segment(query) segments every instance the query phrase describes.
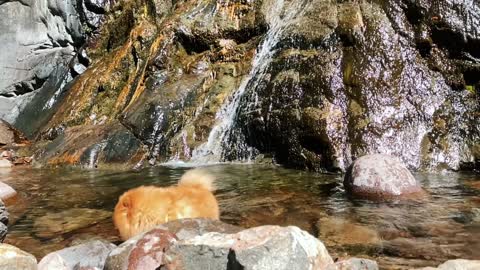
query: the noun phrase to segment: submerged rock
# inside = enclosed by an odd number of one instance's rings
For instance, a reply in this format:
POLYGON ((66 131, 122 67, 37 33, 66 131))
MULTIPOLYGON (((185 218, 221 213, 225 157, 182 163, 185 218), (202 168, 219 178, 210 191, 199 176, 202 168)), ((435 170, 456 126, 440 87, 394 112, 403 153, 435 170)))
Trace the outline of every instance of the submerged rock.
POLYGON ((50 238, 82 228, 96 224, 100 221, 111 217, 112 213, 108 211, 84 208, 74 208, 56 213, 50 213, 38 218, 34 221, 33 228, 35 235, 41 238, 50 238))
POLYGON ((319 239, 328 239, 326 243, 329 245, 331 244, 333 245, 345 247, 359 245, 380 245, 382 240, 379 235, 374 229, 354 223, 350 221, 339 218, 332 218, 326 217, 320 219, 317 223, 317 229, 319 232, 319 239))
MULTIPOLYGON (((61 34, 76 33, 61 30, 71 5, 77 4, 79 16, 95 33, 94 38, 85 45, 73 63, 75 80, 43 81, 43 75, 29 85, 35 88, 42 83, 53 92, 36 96, 37 105, 27 107, 22 121, 15 122, 24 129, 40 121, 39 153, 48 148, 43 165, 51 161, 56 165, 81 163, 80 152, 94 156, 110 140, 111 149, 105 152, 105 163, 117 163, 116 154, 131 153, 140 145, 145 147, 137 161, 161 162, 173 159, 218 161, 229 160, 254 160, 257 155, 271 156, 277 162, 287 166, 318 171, 345 171, 354 159, 365 154, 382 152, 397 156, 410 168, 430 170, 478 168, 480 127, 478 123, 480 78, 480 57, 475 49, 480 43, 477 31, 479 4, 474 1, 440 0, 435 2, 411 0, 362 2, 313 0, 271 1, 133 1, 68 1, 62 6, 46 10, 48 30, 61 34), (82 144, 81 148, 61 141, 61 131, 73 128, 80 133, 87 133, 97 126, 104 130, 100 140, 82 144), (122 134, 108 128, 112 123, 123 126, 122 134), (102 15, 108 16, 102 27, 98 28, 102 15), (52 11, 60 11, 61 16, 51 18, 52 11), (31 122, 32 117, 40 114, 42 119, 31 122), (47 117, 43 107, 51 108, 47 117), (60 24, 49 24, 55 18, 60 24)), ((41 52, 58 52, 66 46, 69 51, 77 51, 74 37, 56 40, 56 34, 41 52), (50 48, 50 42, 59 46, 50 48)), ((18 1, 7 1, 0 6, 16 9, 31 9, 33 4, 20 5, 18 1)), ((71 26, 77 25, 72 17, 71 26)))
POLYGON ((0 270, 13 270, 11 269, 20 270, 37 270, 37 262, 36 258, 32 255, 13 246, 6 244, 0 244, 0 270))
POLYGON ((93 241, 84 244, 67 248, 53 252, 42 258, 38 265, 38 270, 58 270, 91 269, 103 269, 107 256, 115 247, 115 245, 100 241, 93 241))
MULTIPOLYGON (((217 232, 213 230, 226 231, 237 230, 237 228, 229 227, 221 224, 217 224, 210 228, 215 222, 208 223, 202 219, 198 220, 186 220, 187 227, 177 231, 182 238, 178 238, 170 232, 157 228, 128 240, 110 253, 105 266, 106 270, 121 269, 172 269, 224 269, 228 268, 263 269, 310 269, 322 269, 333 263, 333 261, 322 243, 306 232, 294 227, 265 226, 253 228, 230 234, 217 232)), ((165 225, 176 231, 181 223, 177 222, 165 225)))
POLYGON ((420 192, 423 190, 414 177, 403 163, 395 157, 381 154, 368 155, 358 158, 347 171, 344 180, 344 186, 347 192, 353 195, 361 197, 382 199, 394 196, 401 196, 420 192))

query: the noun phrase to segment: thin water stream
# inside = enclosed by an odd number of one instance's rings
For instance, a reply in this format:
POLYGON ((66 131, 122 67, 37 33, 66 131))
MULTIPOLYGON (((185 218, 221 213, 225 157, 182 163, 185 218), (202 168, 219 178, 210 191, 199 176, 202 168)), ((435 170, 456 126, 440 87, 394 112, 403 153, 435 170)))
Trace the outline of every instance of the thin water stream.
MULTIPOLYGON (((318 237, 326 244, 333 257, 345 257, 354 256, 372 258, 378 261, 382 269, 401 269, 438 264, 449 259, 457 258, 480 259, 480 174, 447 173, 443 175, 435 174, 415 174, 430 195, 426 199, 415 201, 373 202, 348 198, 342 187, 342 176, 319 174, 270 166, 248 165, 214 165, 206 168, 218 177, 216 195, 220 203, 222 221, 245 227, 250 227, 268 224, 296 225, 318 237)), ((119 195, 128 189, 144 184, 163 186, 174 184, 187 168, 183 167, 159 167, 138 171, 123 171, 26 169, 0 172, 1 180, 14 187, 20 194, 19 199, 8 207, 11 214, 11 221, 6 241, 40 258, 48 253, 82 241, 99 237, 118 243, 119 239, 109 216, 119 195)))

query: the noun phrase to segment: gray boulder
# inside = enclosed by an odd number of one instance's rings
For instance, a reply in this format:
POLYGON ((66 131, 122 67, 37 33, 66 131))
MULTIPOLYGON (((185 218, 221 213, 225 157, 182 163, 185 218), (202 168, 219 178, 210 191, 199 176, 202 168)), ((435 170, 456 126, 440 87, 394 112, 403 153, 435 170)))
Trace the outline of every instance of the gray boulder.
POLYGON ((455 260, 450 260, 440 265, 436 268, 432 267, 421 268, 421 270, 475 270, 480 269, 480 260, 473 260, 457 259, 455 260))
POLYGON ((347 192, 356 196, 371 198, 387 198, 393 196, 398 196, 421 192, 422 189, 405 165, 399 160, 392 156, 381 154, 365 155, 357 159, 348 169, 344 179, 344 186, 347 192))
POLYGON ((272 269, 278 270, 285 269, 323 269, 334 262, 322 242, 297 227, 262 226, 245 230, 235 234, 210 233, 177 242, 166 252, 166 264, 168 269, 261 269, 265 270, 272 269))
POLYGON ((103 269, 107 256, 116 246, 107 242, 95 240, 84 244, 67 248, 57 251, 51 253, 42 258, 38 265, 38 270, 63 270, 86 269, 103 269))
POLYGON ((201 235, 212 232, 227 233, 236 233, 242 230, 241 228, 221 222, 222 221, 200 218, 196 219, 182 219, 176 220, 163 224, 148 232, 132 238, 122 244, 109 255, 106 265, 106 269, 133 269, 142 265, 143 269, 155 269, 164 263, 162 258, 165 251, 174 243, 178 240, 186 240, 201 235), (144 248, 147 245, 149 247, 147 252, 144 248), (148 266, 152 268, 144 268, 148 266))
POLYGON ((28 253, 13 246, 6 244, 0 244, 0 270, 13 270, 11 269, 20 270, 37 270, 37 262, 36 258, 32 255, 28 253))

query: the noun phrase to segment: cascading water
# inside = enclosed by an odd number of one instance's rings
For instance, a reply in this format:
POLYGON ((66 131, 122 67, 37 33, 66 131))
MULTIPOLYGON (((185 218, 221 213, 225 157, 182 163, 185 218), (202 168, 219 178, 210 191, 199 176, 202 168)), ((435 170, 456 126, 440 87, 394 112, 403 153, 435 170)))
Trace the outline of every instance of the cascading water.
POLYGON ((289 1, 283 0, 276 0, 266 13, 266 18, 269 28, 265 39, 259 47, 253 61, 251 71, 231 97, 216 115, 217 122, 210 133, 207 142, 192 151, 191 163, 209 163, 222 161, 222 153, 224 149, 224 144, 228 137, 229 132, 235 121, 242 96, 248 88, 253 86, 265 75, 265 71, 268 67, 273 57, 277 53, 276 47, 281 38, 284 31, 292 22, 297 17, 301 15, 308 1, 300 0, 289 1))

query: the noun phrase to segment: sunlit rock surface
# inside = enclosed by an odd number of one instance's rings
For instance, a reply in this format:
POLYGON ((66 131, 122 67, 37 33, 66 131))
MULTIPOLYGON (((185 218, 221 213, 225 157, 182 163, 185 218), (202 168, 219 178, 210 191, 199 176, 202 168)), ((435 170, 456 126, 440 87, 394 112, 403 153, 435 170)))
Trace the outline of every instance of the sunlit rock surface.
POLYGON ((324 269, 334 262, 322 242, 296 227, 262 226, 245 230, 235 234, 210 233, 177 242, 167 252, 167 268, 176 269, 197 269, 201 268, 214 269, 237 268, 242 269, 292 269, 324 269))
MULTIPOLYGON (((85 45, 85 55, 79 54, 76 61, 85 67, 75 66, 76 79, 57 92, 51 89, 60 89, 59 84, 49 87, 56 99, 41 95, 34 106, 27 106, 25 117, 52 103, 50 113, 40 113, 43 122, 34 128, 27 128, 28 121, 18 120, 18 126, 39 135, 40 145, 62 154, 69 148, 69 144, 55 144, 54 140, 69 128, 75 127, 79 134, 88 133, 91 127, 120 124, 141 143, 144 154, 135 165, 143 165, 172 160, 192 161, 197 163, 256 159, 266 157, 286 166, 317 171, 345 171, 354 159, 366 154, 381 153, 397 156, 412 170, 478 169, 480 131, 478 94, 480 73, 479 38, 479 2, 444 0, 432 2, 375 0, 368 3, 335 2, 323 0, 263 1, 165 1, 125 0, 121 1, 85 1, 84 6, 104 16, 100 28, 95 16, 80 12, 95 32, 85 45)), ((52 160, 63 161, 54 155, 43 155, 41 163, 48 164, 52 160)), ((105 131, 105 137, 114 136, 115 132, 105 131)), ((95 147, 100 142, 92 140, 89 147, 95 147)), ((73 163, 85 167, 87 160, 73 163)))
POLYGON ((27 103, 32 99, 36 92, 40 90, 58 66, 65 66, 73 56, 75 43, 81 42, 82 36, 81 25, 77 15, 73 1, 53 1, 45 0, 35 1, 31 0, 23 1, 11 1, 1 0, 0 5, 0 14, 2 18, 0 22, 2 50, 0 57, 0 117, 10 122, 14 122, 27 103))
POLYGON ((480 260, 471 260, 457 259, 455 260, 450 260, 440 265, 436 268, 432 267, 421 268, 421 270, 472 270, 480 268, 480 260))
POLYGON ((13 246, 6 244, 0 244, 0 269, 3 270, 17 269, 20 270, 37 270, 37 262, 36 258, 32 255, 28 253, 13 246))
POLYGON ((399 196, 422 192, 422 188, 404 164, 395 157, 381 154, 363 156, 354 161, 352 165, 348 169, 344 181, 344 186, 347 192, 355 196, 370 198, 385 199, 392 197, 399 197, 399 196))
MULTIPOLYGON (((417 47, 414 39, 404 35, 403 31, 410 31, 415 22, 406 21, 403 30, 390 19, 393 11, 381 5, 345 3, 332 7, 332 13, 337 13, 337 18, 323 23, 324 28, 332 27, 335 31, 322 31, 323 42, 314 48, 289 46, 277 52, 276 56, 265 72, 256 75, 255 80, 243 95, 236 125, 242 132, 234 131, 224 149, 231 149, 233 155, 226 158, 235 159, 238 154, 238 149, 227 147, 233 142, 254 146, 262 152, 271 152, 278 162, 295 167, 317 170, 324 168, 331 170, 340 169, 344 171, 353 158, 377 152, 399 156, 412 169, 458 169, 463 164, 475 163, 472 148, 478 143, 479 129, 478 121, 473 120, 479 113, 478 94, 466 85, 479 84, 477 79, 456 86, 449 83, 439 69, 431 66, 433 54, 424 55, 417 47)), ((308 19, 310 6, 322 1, 313 1, 296 17, 308 19)), ((432 44, 432 48, 441 51, 441 44, 432 44)), ((473 70, 478 73, 478 60, 473 60, 475 64, 473 70)), ((471 58, 464 58, 463 63, 473 64, 471 58)), ((470 73, 463 74, 456 72, 457 77, 467 77, 470 73)), ((431 27, 424 21, 423 27, 431 27)))

